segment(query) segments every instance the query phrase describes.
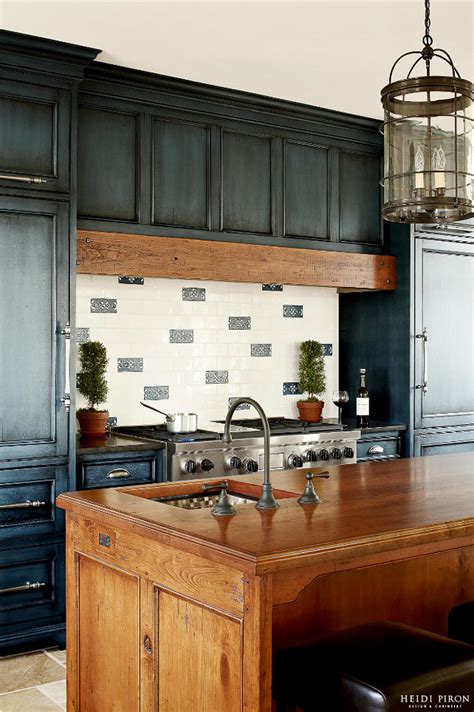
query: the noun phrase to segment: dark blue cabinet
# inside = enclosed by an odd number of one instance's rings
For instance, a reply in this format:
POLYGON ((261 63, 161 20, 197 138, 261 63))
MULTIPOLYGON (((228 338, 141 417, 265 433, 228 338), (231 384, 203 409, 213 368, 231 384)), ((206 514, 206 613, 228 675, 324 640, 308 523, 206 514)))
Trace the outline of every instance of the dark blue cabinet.
POLYGON ((136 484, 145 484, 163 481, 163 449, 142 450, 125 450, 116 451, 112 450, 102 452, 98 450, 88 449, 87 452, 82 451, 80 445, 77 456, 77 489, 91 489, 136 484))

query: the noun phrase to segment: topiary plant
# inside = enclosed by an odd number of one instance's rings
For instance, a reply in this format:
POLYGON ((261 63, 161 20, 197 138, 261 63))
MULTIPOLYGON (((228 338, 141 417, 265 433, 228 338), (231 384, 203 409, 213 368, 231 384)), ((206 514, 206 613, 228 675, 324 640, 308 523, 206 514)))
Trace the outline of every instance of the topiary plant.
POLYGON ((299 380, 300 388, 303 393, 308 392, 308 398, 303 400, 307 402, 316 402, 320 400, 318 396, 324 394, 326 387, 325 367, 324 358, 324 348, 320 342, 313 340, 307 340, 300 343, 299 364, 299 380))
POLYGON ((82 411, 95 412, 102 412, 96 407, 100 404, 105 402, 108 394, 108 385, 105 376, 108 361, 106 347, 101 342, 95 341, 83 343, 79 346, 79 352, 81 363, 81 370, 77 376, 77 386, 78 390, 87 400, 87 408, 81 409, 82 411))

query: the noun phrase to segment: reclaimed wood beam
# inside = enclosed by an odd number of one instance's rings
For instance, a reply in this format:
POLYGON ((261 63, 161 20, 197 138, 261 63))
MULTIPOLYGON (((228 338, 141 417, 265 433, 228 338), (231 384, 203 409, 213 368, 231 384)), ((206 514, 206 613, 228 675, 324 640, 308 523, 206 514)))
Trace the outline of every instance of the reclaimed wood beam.
POLYGON ((79 230, 77 244, 77 272, 82 274, 127 275, 197 280, 211 280, 231 282, 268 283, 317 286, 338 288, 342 291, 365 290, 394 290, 396 286, 396 260, 392 256, 259 245, 216 241, 79 230))

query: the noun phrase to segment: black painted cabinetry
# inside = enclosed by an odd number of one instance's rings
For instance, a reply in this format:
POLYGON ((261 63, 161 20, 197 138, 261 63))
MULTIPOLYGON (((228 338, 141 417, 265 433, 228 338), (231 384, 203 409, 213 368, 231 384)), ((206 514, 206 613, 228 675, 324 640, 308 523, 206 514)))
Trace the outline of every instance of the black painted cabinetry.
MULTIPOLYGON (((55 506, 55 497, 72 486, 75 441, 65 398, 74 383, 73 359, 69 359, 69 327, 73 328, 74 247, 76 223, 75 179, 76 169, 77 87, 85 64, 95 58, 97 51, 3 31, 0 35, 0 461, 0 651, 64 642, 64 516, 55 506)), ((74 413, 74 393, 70 394, 74 413)))
POLYGON ((357 375, 360 367, 365 367, 371 399, 371 416, 376 419, 409 423, 406 441, 406 455, 426 455, 472 450, 474 446, 474 308, 473 298, 474 278, 474 231, 461 223, 446 230, 411 230, 408 226, 392 225, 389 245, 390 252, 397 257, 397 290, 390 294, 340 294, 340 385, 354 392, 357 386, 357 375))
POLYGON ((383 237, 380 213, 380 176, 382 147, 377 121, 339 113, 96 63, 88 69, 80 90, 78 169, 78 215, 80 228, 247 242, 274 245, 373 252, 382 249, 383 237))

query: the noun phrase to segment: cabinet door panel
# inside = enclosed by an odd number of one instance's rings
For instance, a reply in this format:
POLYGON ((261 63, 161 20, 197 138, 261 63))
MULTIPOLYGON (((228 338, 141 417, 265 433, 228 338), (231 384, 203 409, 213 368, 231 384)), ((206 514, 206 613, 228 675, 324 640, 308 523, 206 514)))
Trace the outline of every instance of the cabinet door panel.
POLYGON ((67 190, 69 181, 69 109, 67 92, 46 87, 3 81, 0 95, 0 173, 12 177, 0 179, 2 183, 42 190, 67 190), (14 176, 34 177, 44 179, 44 183, 31 185, 14 181, 14 176))
POLYGON ((228 712, 241 712, 242 705, 242 627, 240 622, 228 618, 218 613, 167 593, 159 591, 158 627, 159 639, 158 687, 160 712, 175 712, 182 710, 188 712, 201 712, 205 710, 224 710, 228 712))
POLYGON ((210 129, 205 126, 162 120, 154 120, 152 132, 153 152, 153 205, 152 224, 209 229, 209 193, 210 129))
POLYGON ((69 230, 66 205, 40 201, 0 198, 0 332, 2 336, 0 347, 0 457, 5 458, 67 454, 67 415, 59 397, 64 393, 64 339, 56 333, 68 318, 68 306, 69 230))
MULTIPOLYGON (((428 333, 426 348, 428 375, 428 389, 425 395, 421 389, 415 389, 416 415, 416 427, 468 424, 474 421, 474 246, 434 240, 418 240, 416 259, 416 333, 420 335, 425 326, 428 333)), ((415 374, 416 384, 421 384, 423 377, 423 339, 415 339, 415 374)))
POLYGON ((466 430, 465 432, 461 431, 457 432, 441 432, 424 435, 415 435, 414 440, 414 456, 429 456, 455 454, 469 452, 474 452, 474 430, 466 430))
POLYGON ((382 241, 382 231, 380 201, 380 160, 379 156, 346 151, 341 149, 339 159, 339 241, 344 242, 365 243, 379 245, 382 241))
POLYGON ((284 217, 285 223, 284 236, 289 237, 300 237, 314 239, 329 239, 329 211, 328 207, 329 193, 329 151, 325 148, 290 141, 286 141, 284 151, 284 217))
POLYGON ((137 188, 138 182, 139 118, 133 114, 82 105, 79 109, 78 148, 78 216, 132 222, 138 221, 138 211, 137 188))
POLYGON ((221 181, 222 216, 221 230, 228 231, 268 234, 272 233, 272 187, 271 183, 272 165, 271 157, 272 149, 271 139, 267 137, 234 132, 224 130, 222 134, 221 181))

